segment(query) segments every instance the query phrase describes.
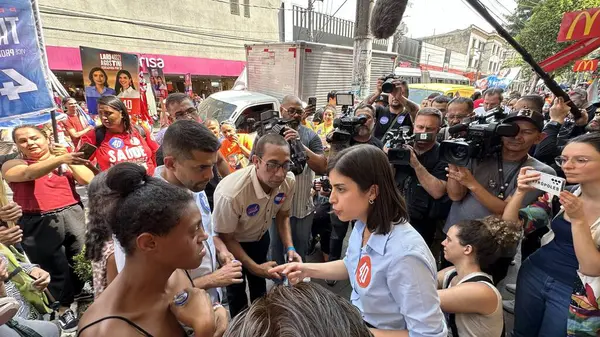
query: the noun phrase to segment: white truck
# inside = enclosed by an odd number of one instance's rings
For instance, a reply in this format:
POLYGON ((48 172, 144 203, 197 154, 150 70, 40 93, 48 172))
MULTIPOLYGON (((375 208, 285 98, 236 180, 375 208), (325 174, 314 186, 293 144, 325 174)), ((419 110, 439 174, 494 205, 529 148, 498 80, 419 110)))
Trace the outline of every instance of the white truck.
MULTIPOLYGON (((309 97, 317 97, 317 108, 327 105, 327 94, 334 90, 348 93, 352 88, 353 48, 299 41, 290 43, 279 43, 246 45, 247 62, 245 72, 246 90, 232 90, 215 93, 202 102, 198 109, 203 118, 214 118, 221 122, 227 120, 234 122, 237 127, 243 130, 250 128, 248 120, 258 121, 262 112, 269 110, 279 111, 279 102, 286 94, 292 94, 307 102, 309 97)), ((394 72, 396 54, 373 50, 371 70, 371 92, 375 89, 377 78, 394 72)))
MULTIPOLYGON (((340 46, 300 41, 295 42, 258 44, 246 45, 247 62, 246 66, 247 78, 247 90, 258 92, 272 96, 279 100, 289 93, 299 97, 302 101, 307 102, 309 97, 317 97, 317 107, 321 107, 327 104, 327 94, 333 90, 348 92, 352 90, 353 48, 340 46)), ((385 52, 373 50, 371 68, 371 93, 375 88, 377 78, 394 72, 396 53, 385 52)))

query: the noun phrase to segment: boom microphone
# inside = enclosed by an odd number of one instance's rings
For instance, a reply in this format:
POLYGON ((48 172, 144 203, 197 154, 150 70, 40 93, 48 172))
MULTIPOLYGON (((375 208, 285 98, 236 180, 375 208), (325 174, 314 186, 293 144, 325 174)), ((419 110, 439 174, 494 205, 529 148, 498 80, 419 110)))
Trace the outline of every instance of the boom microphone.
POLYGON ((370 23, 371 27, 371 33, 378 39, 386 39, 393 35, 401 21, 407 6, 409 0, 378 0, 375 4, 371 17, 370 23))

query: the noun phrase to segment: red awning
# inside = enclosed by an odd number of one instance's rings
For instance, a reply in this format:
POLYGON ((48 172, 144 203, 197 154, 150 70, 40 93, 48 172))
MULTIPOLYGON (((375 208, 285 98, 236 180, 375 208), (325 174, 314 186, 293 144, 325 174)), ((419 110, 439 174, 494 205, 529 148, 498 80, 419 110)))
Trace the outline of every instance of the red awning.
POLYGON ((568 64, 572 61, 576 60, 590 53, 596 49, 600 47, 600 38, 593 38, 579 41, 569 46, 557 53, 543 61, 539 65, 547 72, 551 72, 568 64))
MULTIPOLYGON (((245 65, 245 61, 239 61, 215 59, 155 54, 140 54, 139 57, 154 58, 162 58, 164 62, 164 66, 163 70, 165 74, 177 74, 181 75, 189 73, 193 75, 208 76, 221 76, 236 77, 240 75, 243 70, 245 65)), ((82 68, 79 48, 51 46, 46 47, 50 70, 77 71, 82 71, 82 68)))

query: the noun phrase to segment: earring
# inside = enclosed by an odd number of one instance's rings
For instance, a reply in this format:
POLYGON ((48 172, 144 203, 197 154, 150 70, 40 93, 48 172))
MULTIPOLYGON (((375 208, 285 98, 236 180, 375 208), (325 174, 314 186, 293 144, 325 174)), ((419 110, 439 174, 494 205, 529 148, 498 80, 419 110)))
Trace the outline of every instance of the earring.
POLYGON ((374 199, 370 199, 369 202, 370 205, 373 205, 375 201, 374 199))

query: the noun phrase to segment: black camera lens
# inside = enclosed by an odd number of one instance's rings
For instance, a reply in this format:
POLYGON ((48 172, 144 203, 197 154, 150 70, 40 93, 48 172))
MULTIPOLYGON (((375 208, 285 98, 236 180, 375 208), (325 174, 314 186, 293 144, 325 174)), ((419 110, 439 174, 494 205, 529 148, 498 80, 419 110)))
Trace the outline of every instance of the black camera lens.
POLYGON ((471 146, 471 144, 465 142, 443 141, 440 147, 440 154, 443 161, 452 164, 459 166, 467 166, 473 153, 471 146))
POLYGON ((382 88, 383 93, 387 93, 389 94, 393 92, 394 88, 394 84, 392 83, 394 80, 394 78, 389 78, 383 83, 382 88))

